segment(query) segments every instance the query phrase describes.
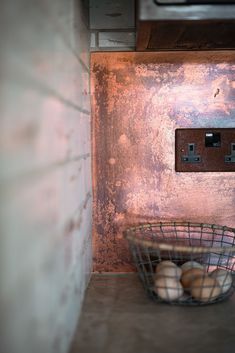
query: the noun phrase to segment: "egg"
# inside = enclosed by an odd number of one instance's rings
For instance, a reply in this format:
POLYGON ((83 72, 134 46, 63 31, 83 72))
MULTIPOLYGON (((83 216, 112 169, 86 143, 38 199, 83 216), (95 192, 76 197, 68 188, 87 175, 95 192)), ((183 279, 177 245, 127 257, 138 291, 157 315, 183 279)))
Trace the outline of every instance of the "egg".
POLYGON ((202 302, 208 302, 213 300, 217 298, 221 293, 221 289, 218 283, 215 279, 208 276, 204 277, 199 277, 195 279, 191 282, 191 294, 193 298, 202 302))
POLYGON ((178 280, 181 276, 182 271, 180 267, 177 266, 177 265, 170 261, 163 261, 159 263, 156 268, 156 275, 165 277, 164 276, 172 278, 177 278, 178 280))
POLYGON ((181 282, 183 286, 185 289, 189 289, 192 281, 198 277, 202 277, 206 275, 206 273, 204 269, 198 268, 192 268, 183 273, 182 277, 181 278, 181 282))
POLYGON ((162 261, 157 264, 156 271, 157 272, 160 268, 165 266, 170 267, 177 267, 177 265, 171 261, 167 260, 163 261, 162 261))
POLYGON ((199 268, 204 269, 203 265, 202 265, 199 263, 195 261, 188 261, 186 262, 181 266, 182 272, 183 273, 190 269, 195 268, 199 268))
POLYGON ((158 296, 162 299, 164 300, 171 301, 179 299, 183 294, 184 293, 183 288, 180 282, 176 279, 168 277, 158 277, 155 281, 155 291, 158 296))
POLYGON ((231 288, 232 284, 233 281, 232 276, 229 272, 223 269, 215 269, 210 275, 210 277, 214 278, 217 281, 221 288, 221 292, 224 293, 225 293, 231 288))

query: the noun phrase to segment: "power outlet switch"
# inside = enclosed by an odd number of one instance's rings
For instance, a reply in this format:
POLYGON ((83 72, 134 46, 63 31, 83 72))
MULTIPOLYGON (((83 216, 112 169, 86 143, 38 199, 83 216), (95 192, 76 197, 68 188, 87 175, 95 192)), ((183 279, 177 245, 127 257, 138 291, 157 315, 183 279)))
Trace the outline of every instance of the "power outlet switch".
POLYGON ((206 132, 205 137, 205 147, 221 147, 221 134, 217 132, 206 132))

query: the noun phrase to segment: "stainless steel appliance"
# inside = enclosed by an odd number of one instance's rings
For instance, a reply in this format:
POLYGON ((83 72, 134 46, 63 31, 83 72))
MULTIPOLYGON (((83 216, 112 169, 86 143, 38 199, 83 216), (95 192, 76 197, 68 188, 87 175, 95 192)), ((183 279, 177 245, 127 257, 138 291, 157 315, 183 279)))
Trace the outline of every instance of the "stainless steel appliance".
POLYGON ((189 5, 192 4, 197 4, 208 5, 208 4, 212 5, 223 4, 221 5, 228 4, 234 4, 235 2, 234 0, 154 0, 156 4, 161 5, 171 5, 176 4, 174 5, 181 4, 189 5))
POLYGON ((200 50, 223 49, 235 49, 235 0, 228 0, 224 1, 220 0, 139 0, 137 12, 137 50, 200 50))

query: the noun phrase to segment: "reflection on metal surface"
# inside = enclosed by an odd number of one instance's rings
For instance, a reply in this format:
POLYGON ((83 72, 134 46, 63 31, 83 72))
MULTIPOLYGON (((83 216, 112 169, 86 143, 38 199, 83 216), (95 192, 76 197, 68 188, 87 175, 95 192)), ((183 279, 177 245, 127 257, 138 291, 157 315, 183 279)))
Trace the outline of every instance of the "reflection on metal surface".
POLYGON ((164 219, 200 221, 234 226, 235 206, 235 177, 233 173, 175 173, 175 128, 210 127, 230 127, 235 125, 235 104, 234 100, 235 88, 235 52, 174 52, 160 53, 94 53, 91 58, 92 73, 93 117, 93 181, 94 203, 94 271, 111 271, 124 272, 133 270, 127 244, 122 238, 122 230, 128 225, 164 219), (217 88, 221 92, 214 97, 217 88))
POLYGON ((227 4, 222 6, 218 5, 184 5, 176 6, 178 5, 166 6, 157 6, 153 0, 139 0, 139 19, 148 21, 153 20, 196 20, 219 19, 235 19, 235 5, 227 4))

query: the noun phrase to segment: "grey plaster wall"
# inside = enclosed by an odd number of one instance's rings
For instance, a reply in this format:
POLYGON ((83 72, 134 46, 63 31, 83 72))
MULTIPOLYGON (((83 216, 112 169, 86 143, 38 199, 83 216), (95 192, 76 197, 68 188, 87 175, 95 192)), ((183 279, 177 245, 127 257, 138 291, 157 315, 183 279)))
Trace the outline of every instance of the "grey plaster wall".
POLYGON ((91 271, 91 203, 92 199, 91 182, 90 113, 89 78, 89 59, 90 37, 87 20, 80 1, 74 0, 2 0, 0 6, 0 159, 0 226, 1 230, 0 247, 0 308, 1 334, 0 351, 8 353, 63 353, 67 351, 74 332, 85 290, 91 271))

